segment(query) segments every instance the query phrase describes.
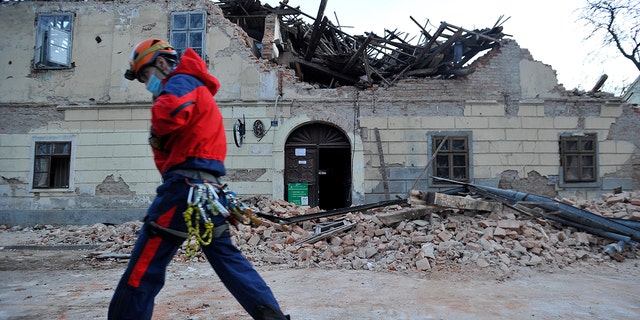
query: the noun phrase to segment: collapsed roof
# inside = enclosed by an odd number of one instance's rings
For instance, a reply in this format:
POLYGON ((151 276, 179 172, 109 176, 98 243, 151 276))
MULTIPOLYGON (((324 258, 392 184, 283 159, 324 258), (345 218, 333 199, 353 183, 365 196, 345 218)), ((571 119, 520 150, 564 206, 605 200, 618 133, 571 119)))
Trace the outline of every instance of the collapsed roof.
POLYGON ((421 25, 413 17, 409 17, 418 27, 420 33, 415 45, 410 43, 415 39, 408 39, 408 34, 394 30, 385 30, 385 36, 379 36, 372 32, 361 35, 351 35, 343 31, 341 26, 333 23, 323 14, 328 0, 321 0, 316 17, 303 13, 298 7, 289 6, 287 1, 282 1, 278 7, 272 7, 268 4, 262 5, 259 0, 224 0, 215 2, 222 10, 225 17, 240 26, 254 41, 256 55, 260 57, 265 33, 265 21, 267 16, 276 14, 280 23, 280 32, 272 43, 276 45, 279 52, 276 62, 294 69, 299 77, 304 81, 318 84, 323 87, 333 88, 345 85, 368 88, 374 85, 391 86, 395 81, 411 77, 454 78, 470 74, 469 62, 480 53, 500 45, 501 39, 505 36, 501 24, 507 21, 500 18, 492 28, 469 30, 442 22, 435 32, 431 32, 421 25))

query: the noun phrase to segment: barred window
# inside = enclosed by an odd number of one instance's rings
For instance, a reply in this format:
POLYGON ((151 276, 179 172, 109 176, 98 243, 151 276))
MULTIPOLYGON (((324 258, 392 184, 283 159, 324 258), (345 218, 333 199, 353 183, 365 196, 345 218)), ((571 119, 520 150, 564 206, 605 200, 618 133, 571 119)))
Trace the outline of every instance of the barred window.
POLYGON ((564 182, 595 182, 597 179, 597 136, 594 132, 589 134, 564 136, 560 136, 560 151, 564 182))
POLYGON ((71 155, 71 141, 59 141, 51 142, 39 141, 35 143, 35 151, 33 175, 33 189, 39 189, 62 188, 68 188, 70 179, 71 155))

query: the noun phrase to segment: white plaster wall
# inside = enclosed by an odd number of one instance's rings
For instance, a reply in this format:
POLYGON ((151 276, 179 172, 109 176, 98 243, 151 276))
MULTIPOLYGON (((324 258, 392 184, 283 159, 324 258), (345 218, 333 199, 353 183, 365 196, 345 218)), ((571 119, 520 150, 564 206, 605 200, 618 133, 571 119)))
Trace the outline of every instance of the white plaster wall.
POLYGON ((549 66, 537 61, 522 59, 524 60, 520 60, 520 82, 522 98, 525 99, 532 99, 552 96, 551 90, 558 84, 556 72, 549 66))
MULTIPOLYGON (((426 136, 429 131, 445 130, 450 131, 473 131, 472 139, 473 178, 477 180, 497 180, 504 171, 515 170, 521 178, 527 177, 528 172, 536 171, 545 177, 560 175, 559 151, 558 142, 560 135, 566 132, 597 132, 599 141, 599 176, 611 174, 620 170, 624 164, 630 163, 636 147, 631 142, 607 140, 609 127, 621 113, 620 108, 603 109, 599 117, 585 117, 585 129, 577 130, 578 116, 554 117, 545 116, 543 105, 534 101, 521 105, 518 117, 503 117, 504 106, 496 101, 469 101, 465 108, 464 117, 367 117, 360 120, 361 126, 368 128, 368 139, 363 144, 364 164, 368 168, 365 177, 365 192, 369 193, 382 181, 380 157, 372 128, 379 128, 383 156, 388 167, 424 168, 429 160, 426 144, 426 136)), ((594 196, 597 192, 585 191, 587 195, 594 196)), ((432 166, 426 175, 432 174, 432 166)))

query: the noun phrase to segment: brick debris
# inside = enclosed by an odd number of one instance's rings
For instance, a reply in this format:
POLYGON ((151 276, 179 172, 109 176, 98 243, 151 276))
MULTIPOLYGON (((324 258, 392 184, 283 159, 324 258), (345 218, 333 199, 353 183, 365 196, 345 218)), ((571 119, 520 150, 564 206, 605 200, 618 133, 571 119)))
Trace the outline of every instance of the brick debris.
MULTIPOLYGON (((233 241, 255 266, 273 266, 289 268, 364 269, 368 270, 415 273, 428 273, 457 266, 483 269, 495 272, 508 273, 518 268, 563 268, 575 265, 611 263, 640 257, 640 249, 631 245, 615 257, 604 252, 605 247, 615 242, 544 218, 527 216, 502 205, 489 212, 464 209, 440 208, 419 219, 406 219, 392 225, 384 224, 379 217, 394 211, 407 210, 403 206, 394 205, 286 225, 266 221, 258 226, 240 225, 232 231, 233 241)), ((34 233, 24 245, 59 246, 79 245, 92 247, 88 256, 98 263, 121 259, 130 253, 142 224, 139 220, 116 225, 96 224, 88 226, 70 226, 39 225, 27 227, 1 225, 0 232, 18 231, 34 233)), ((616 194, 603 194, 600 199, 587 200, 561 199, 566 203, 604 217, 640 221, 640 192, 623 192, 616 194)), ((242 200, 255 211, 285 217, 289 217, 321 212, 318 208, 303 207, 281 200, 273 200, 263 197, 253 197, 242 200)), ((173 259, 178 262, 186 261, 184 246, 173 259)), ((191 260, 204 262, 204 257, 199 253, 191 260)))

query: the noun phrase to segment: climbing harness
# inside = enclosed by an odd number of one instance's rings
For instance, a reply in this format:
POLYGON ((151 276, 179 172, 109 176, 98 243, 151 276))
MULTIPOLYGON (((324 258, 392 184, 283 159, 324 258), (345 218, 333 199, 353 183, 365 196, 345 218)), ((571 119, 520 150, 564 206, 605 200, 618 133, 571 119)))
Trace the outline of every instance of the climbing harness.
POLYGON ((179 247, 188 237, 188 233, 160 226, 154 221, 149 220, 145 216, 144 224, 144 228, 149 232, 151 237, 157 236, 179 247))
POLYGON ((264 222, 254 214, 253 210, 240 201, 234 192, 224 189, 225 186, 219 186, 207 182, 196 184, 187 182, 191 187, 188 194, 187 205, 187 209, 182 213, 187 227, 187 242, 185 255, 188 259, 194 256, 201 246, 206 246, 211 244, 213 238, 217 238, 228 233, 228 224, 215 227, 212 218, 218 215, 225 217, 227 221, 236 226, 240 223, 246 225, 260 225, 264 222))
POLYGON ((209 245, 214 237, 214 225, 212 218, 220 214, 225 217, 229 217, 229 211, 221 204, 215 187, 209 183, 204 183, 200 184, 191 184, 187 201, 187 208, 183 213, 188 235, 187 238, 186 255, 187 259, 193 257, 201 246, 209 245))

